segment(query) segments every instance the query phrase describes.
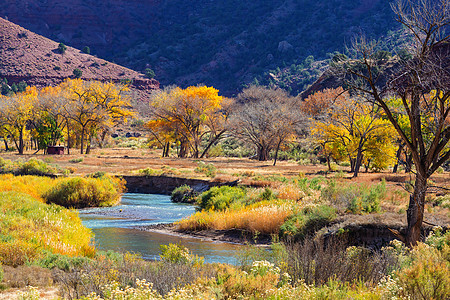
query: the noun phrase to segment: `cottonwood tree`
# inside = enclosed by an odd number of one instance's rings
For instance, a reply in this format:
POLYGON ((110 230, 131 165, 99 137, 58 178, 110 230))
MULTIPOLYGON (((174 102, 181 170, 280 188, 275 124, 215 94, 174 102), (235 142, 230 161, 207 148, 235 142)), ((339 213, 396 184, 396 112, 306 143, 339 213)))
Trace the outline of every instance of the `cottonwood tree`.
POLYGON ((398 20, 413 37, 413 45, 404 49, 409 55, 392 59, 381 59, 376 56, 376 45, 361 38, 356 40, 353 46, 352 53, 353 60, 342 60, 334 64, 334 71, 338 74, 343 74, 342 78, 350 88, 363 94, 373 102, 384 110, 386 117, 392 124, 410 152, 416 169, 414 189, 411 195, 407 212, 407 228, 406 235, 397 234, 407 245, 412 246, 421 240, 421 232, 424 215, 425 197, 428 186, 428 179, 440 166, 450 158, 450 150, 448 146, 450 138, 450 30, 450 2, 446 0, 439 0, 433 1, 421 0, 419 1, 397 1, 392 6, 398 20), (398 118, 388 100, 391 96, 401 99, 404 113, 410 124, 410 129, 400 126, 398 118))
POLYGON ((150 101, 151 113, 151 121, 146 124, 151 133, 159 142, 164 148, 164 155, 168 155, 168 149, 170 141, 176 141, 180 144, 179 157, 186 157, 190 151, 193 158, 204 157, 212 145, 218 141, 227 130, 226 124, 228 116, 229 99, 223 97, 218 95, 218 90, 212 87, 200 86, 192 86, 185 89, 177 87, 170 87, 153 93, 150 101), (206 146, 202 147, 202 142, 206 142, 206 146))
POLYGON ((79 131, 80 138, 80 151, 83 155, 86 139, 88 143, 85 152, 89 152, 92 137, 99 132, 105 132, 111 127, 118 125, 134 115, 131 109, 127 94, 128 88, 122 85, 118 85, 111 83, 105 83, 93 81, 89 82, 78 79, 68 79, 60 85, 68 104, 64 106, 64 115, 73 122, 71 130, 79 131))
POLYGON ((272 89, 260 86, 251 86, 240 93, 237 97, 237 102, 232 110, 230 118, 230 122, 233 134, 256 147, 257 157, 259 161, 268 161, 271 150, 275 150, 274 166, 276 163, 278 152, 281 146, 299 133, 305 124, 306 119, 303 114, 299 109, 299 99, 289 96, 288 93, 280 89, 272 89))
POLYGON ((25 146, 24 142, 24 138, 27 132, 26 128, 31 118, 37 103, 38 90, 34 87, 27 87, 25 91, 21 93, 14 94, 8 97, 0 97, 0 125, 3 131, 8 133, 8 134, 14 142, 19 154, 23 154, 25 146))

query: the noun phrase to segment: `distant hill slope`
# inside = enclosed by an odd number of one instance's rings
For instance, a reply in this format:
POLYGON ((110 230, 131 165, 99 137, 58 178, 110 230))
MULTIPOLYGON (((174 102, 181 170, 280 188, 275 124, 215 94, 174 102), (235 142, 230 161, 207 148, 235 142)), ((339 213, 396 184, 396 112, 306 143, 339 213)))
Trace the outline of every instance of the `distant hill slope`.
MULTIPOLYGON (((12 21, 38 33, 81 49, 88 45, 96 55, 140 71, 148 67, 154 69, 158 80, 164 84, 178 84, 182 86, 203 83, 217 87, 226 94, 233 94, 257 77, 267 81, 268 71, 295 65, 296 69, 311 54, 317 60, 327 59, 327 53, 342 51, 344 45, 349 43, 353 35, 363 31, 370 37, 378 38, 399 27, 395 20, 388 1, 374 0, 329 0, 325 1, 307 0, 169 0, 104 0, 100 1, 86 0, 1 0, 0 5, 0 16, 6 16, 12 21)), ((297 92, 310 82, 308 73, 291 75, 297 82, 294 88, 297 92)), ((289 81, 281 78, 283 72, 271 72, 275 77, 275 81, 282 81, 289 85, 289 81)))
POLYGON ((131 82, 132 87, 143 92, 150 92, 151 90, 159 88, 159 83, 155 80, 151 80, 144 77, 144 75, 137 72, 81 52, 81 51, 69 46, 63 54, 58 51, 58 43, 44 37, 31 32, 0 17, 0 79, 6 78, 10 84, 24 81, 31 85, 44 86, 58 84, 68 77, 74 77, 73 71, 78 68, 82 73, 81 78, 87 80, 94 80, 120 82, 131 82))

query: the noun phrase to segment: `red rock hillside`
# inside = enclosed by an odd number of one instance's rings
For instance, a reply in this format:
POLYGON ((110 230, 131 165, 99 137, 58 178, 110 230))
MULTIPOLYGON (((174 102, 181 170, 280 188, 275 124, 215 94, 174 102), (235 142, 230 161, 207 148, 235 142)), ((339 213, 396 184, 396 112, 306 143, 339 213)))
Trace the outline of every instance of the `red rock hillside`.
POLYGON ((67 46, 66 50, 63 54, 58 51, 58 43, 27 30, 0 17, 0 78, 6 78, 9 83, 16 83, 24 81, 31 85, 41 86, 54 85, 58 84, 68 77, 74 77, 73 72, 76 68, 82 71, 81 79, 120 82, 132 82, 131 87, 139 91, 140 97, 144 97, 153 90, 159 88, 159 82, 153 79, 146 79, 143 74, 93 56, 84 53, 77 49, 67 46))

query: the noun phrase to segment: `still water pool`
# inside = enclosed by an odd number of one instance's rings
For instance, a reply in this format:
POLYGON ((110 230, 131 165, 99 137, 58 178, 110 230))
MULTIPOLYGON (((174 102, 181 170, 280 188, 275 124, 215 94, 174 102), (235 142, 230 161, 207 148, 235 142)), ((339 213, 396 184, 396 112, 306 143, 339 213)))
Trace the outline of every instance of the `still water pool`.
POLYGON ((164 223, 170 223, 186 217, 195 212, 195 208, 191 205, 172 203, 168 195, 144 194, 128 193, 123 195, 121 204, 114 207, 80 209, 79 213, 84 225, 92 229, 95 235, 95 243, 98 249, 140 253, 145 259, 158 259, 160 251, 159 244, 179 243, 189 248, 192 253, 204 257, 206 262, 217 262, 237 264, 236 256, 243 246, 226 243, 209 242, 194 238, 183 238, 171 235, 143 231, 133 228, 141 226, 164 223))

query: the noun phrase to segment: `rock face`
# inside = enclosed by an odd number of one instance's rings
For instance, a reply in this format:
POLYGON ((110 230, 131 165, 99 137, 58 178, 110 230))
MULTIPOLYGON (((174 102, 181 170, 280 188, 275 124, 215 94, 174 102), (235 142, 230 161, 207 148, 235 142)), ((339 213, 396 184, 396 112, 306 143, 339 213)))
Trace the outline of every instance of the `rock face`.
POLYGON ((153 79, 148 79, 142 74, 118 65, 90 55, 71 47, 67 47, 63 54, 58 49, 59 43, 53 41, 42 36, 38 35, 0 17, 0 78, 6 78, 9 83, 17 83, 21 81, 25 81, 30 85, 43 86, 60 84, 65 78, 74 77, 74 70, 77 69, 81 70, 81 78, 87 80, 94 80, 130 83, 130 87, 137 91, 140 97, 144 97, 153 90, 159 88, 159 82, 153 79))

